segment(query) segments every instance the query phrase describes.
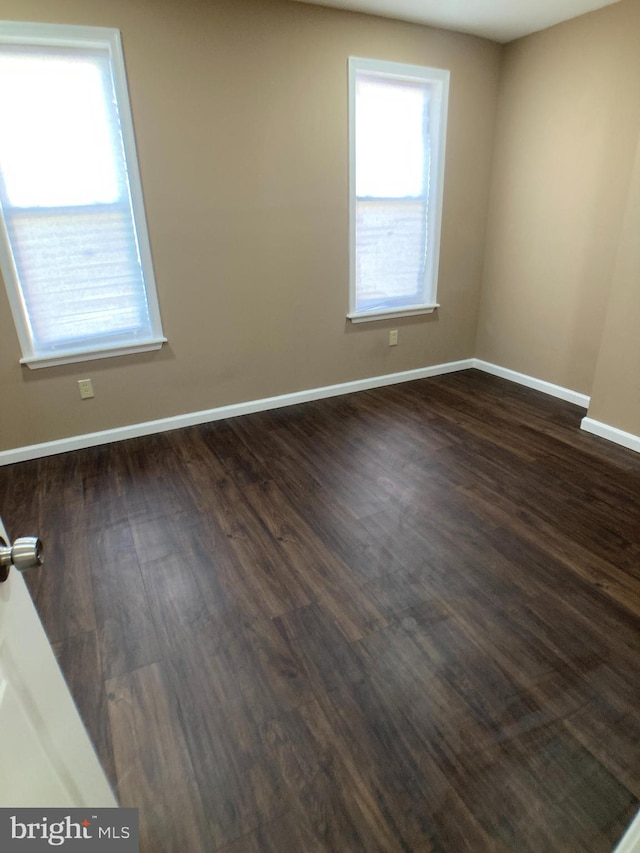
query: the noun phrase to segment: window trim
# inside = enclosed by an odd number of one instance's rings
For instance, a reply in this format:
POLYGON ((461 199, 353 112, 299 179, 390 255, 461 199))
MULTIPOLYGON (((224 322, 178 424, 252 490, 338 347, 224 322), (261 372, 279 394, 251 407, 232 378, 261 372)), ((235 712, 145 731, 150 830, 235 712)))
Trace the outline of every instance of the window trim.
POLYGON ((349 199, 349 311, 346 316, 353 323, 373 321, 431 313, 440 307, 437 296, 444 184, 447 122, 450 72, 445 69, 349 56, 348 69, 349 199), (435 85, 437 106, 431 118, 437 123, 437 129, 431 138, 435 151, 436 168, 432 177, 429 196, 429 213, 434 225, 427 229, 427 263, 425 269, 425 301, 417 304, 409 304, 395 309, 386 307, 364 311, 357 311, 356 274, 356 147, 355 141, 356 76, 360 70, 388 79, 392 78, 423 83, 428 82, 435 85))
POLYGON ((119 30, 113 28, 24 22, 0 21, 0 43, 18 45, 91 48, 108 50, 112 68, 128 176, 132 218, 136 234, 144 280, 152 334, 146 338, 123 337, 104 344, 88 341, 80 348, 39 353, 34 348, 6 227, 0 226, 0 263, 10 306, 22 352, 20 363, 34 369, 160 349, 167 340, 163 333, 146 218, 121 37, 119 30))

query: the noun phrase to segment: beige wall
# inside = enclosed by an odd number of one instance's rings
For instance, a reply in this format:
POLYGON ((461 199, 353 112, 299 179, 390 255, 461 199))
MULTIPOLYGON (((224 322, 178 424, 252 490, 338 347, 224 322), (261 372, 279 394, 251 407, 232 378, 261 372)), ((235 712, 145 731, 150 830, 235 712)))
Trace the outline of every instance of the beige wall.
POLYGON ((588 415, 593 419, 640 436, 640 144, 639 140, 612 286, 588 415))
POLYGON ((589 395, 598 358, 640 124, 640 1, 624 0, 617 4, 518 41, 505 47, 501 79, 485 267, 477 344, 478 357, 589 395))
POLYGON ((18 366, 20 354, 4 291, 0 288, 0 450, 228 404, 469 357, 474 353, 501 48, 490 42, 461 34, 277 0, 0 0, 0 18, 118 27, 122 33, 149 229, 164 326, 169 343, 161 352, 33 371, 18 366), (438 313, 427 317, 352 326, 345 320, 348 298, 347 98, 346 71, 349 54, 451 68, 451 90, 438 313), (96 399, 80 402, 76 379, 92 377, 96 399), (390 349, 386 338, 390 327, 400 328, 400 346, 390 349))

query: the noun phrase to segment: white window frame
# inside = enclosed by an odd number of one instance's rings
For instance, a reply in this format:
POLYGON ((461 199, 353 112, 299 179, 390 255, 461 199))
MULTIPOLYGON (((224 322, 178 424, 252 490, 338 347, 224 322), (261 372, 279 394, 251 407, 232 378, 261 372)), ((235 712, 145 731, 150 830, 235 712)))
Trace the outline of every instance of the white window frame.
POLYGON ((438 307, 437 294, 444 181, 449 84, 450 72, 444 69, 355 57, 350 57, 348 62, 349 78, 349 152, 350 282, 348 319, 355 323, 432 313, 438 307), (430 136, 432 148, 432 168, 428 201, 429 221, 426 237, 426 261, 424 283, 424 301, 394 309, 386 308, 364 311, 356 309, 356 145, 356 75, 360 70, 384 78, 431 84, 434 93, 430 101, 430 124, 433 132, 430 136))
POLYGON ((115 343, 95 343, 70 350, 55 349, 46 354, 35 350, 5 223, 0 209, 0 264, 16 329, 23 355, 19 362, 33 369, 160 349, 167 340, 163 333, 157 296, 135 141, 120 33, 117 29, 99 27, 0 21, 0 44, 108 49, 118 106, 129 185, 133 220, 144 279, 152 331, 150 337, 121 338, 115 343))

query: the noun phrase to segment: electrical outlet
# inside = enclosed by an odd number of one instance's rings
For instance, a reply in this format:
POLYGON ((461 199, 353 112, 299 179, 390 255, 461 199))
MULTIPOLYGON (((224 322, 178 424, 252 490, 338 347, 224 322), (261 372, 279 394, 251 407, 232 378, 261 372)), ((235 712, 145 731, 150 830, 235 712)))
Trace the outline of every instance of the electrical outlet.
POLYGON ((95 397, 94 393, 91 379, 82 379, 78 381, 79 392, 81 399, 87 399, 95 397))
POLYGON ((398 345, 398 330, 390 330, 389 333, 389 346, 394 346, 398 345))

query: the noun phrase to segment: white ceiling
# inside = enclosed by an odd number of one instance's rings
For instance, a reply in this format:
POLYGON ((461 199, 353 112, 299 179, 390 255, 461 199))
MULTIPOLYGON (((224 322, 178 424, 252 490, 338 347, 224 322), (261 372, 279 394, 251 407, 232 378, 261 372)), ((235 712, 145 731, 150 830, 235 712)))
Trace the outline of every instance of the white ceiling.
POLYGON ((615 3, 620 0, 296 0, 302 2, 333 7, 421 23, 469 33, 504 43, 605 6, 615 3))

